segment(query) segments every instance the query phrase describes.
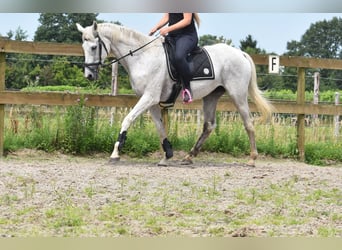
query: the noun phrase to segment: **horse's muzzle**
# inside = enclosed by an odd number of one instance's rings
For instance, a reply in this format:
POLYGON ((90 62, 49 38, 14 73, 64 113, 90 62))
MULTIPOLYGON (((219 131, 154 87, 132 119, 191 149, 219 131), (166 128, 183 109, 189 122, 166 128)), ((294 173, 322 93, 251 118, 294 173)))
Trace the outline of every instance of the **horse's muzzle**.
POLYGON ((98 79, 99 67, 98 65, 85 65, 85 72, 84 74, 87 79, 93 81, 98 79))
POLYGON ((97 80, 98 79, 97 74, 93 75, 95 74, 90 73, 89 72, 86 76, 87 79, 91 81, 97 80))

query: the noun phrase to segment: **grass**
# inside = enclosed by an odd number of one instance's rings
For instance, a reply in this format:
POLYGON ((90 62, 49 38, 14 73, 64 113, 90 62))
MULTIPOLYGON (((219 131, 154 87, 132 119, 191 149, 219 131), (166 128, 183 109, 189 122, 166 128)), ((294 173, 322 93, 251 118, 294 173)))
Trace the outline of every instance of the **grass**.
MULTIPOLYGON (((48 109, 42 106, 23 110, 21 106, 12 107, 11 116, 6 116, 5 125, 5 151, 13 151, 23 148, 32 148, 52 152, 57 150, 72 154, 87 154, 97 152, 105 152, 109 154, 112 150, 120 129, 120 123, 127 113, 127 109, 91 108, 84 106, 87 100, 80 100, 77 106, 66 108, 53 107, 48 109), (112 113, 113 122, 112 126, 109 122, 112 113)), ((276 116, 273 124, 255 124, 257 146, 259 153, 277 158, 297 158, 298 154, 296 142, 296 128, 291 122, 291 116, 276 116)), ((226 153, 234 157, 248 156, 250 148, 247 135, 238 114, 230 112, 218 112, 217 117, 218 124, 216 128, 203 146, 202 151, 226 153)), ((334 128, 331 119, 323 118, 320 124, 306 127, 305 160, 309 164, 324 165, 342 162, 342 145, 340 137, 334 137, 334 128)), ((169 127, 169 138, 175 150, 188 151, 194 144, 201 133, 202 127, 197 111, 176 111, 170 112, 169 127)), ((134 157, 142 157, 160 150, 159 137, 148 113, 137 119, 128 132, 128 137, 122 153, 134 157)))

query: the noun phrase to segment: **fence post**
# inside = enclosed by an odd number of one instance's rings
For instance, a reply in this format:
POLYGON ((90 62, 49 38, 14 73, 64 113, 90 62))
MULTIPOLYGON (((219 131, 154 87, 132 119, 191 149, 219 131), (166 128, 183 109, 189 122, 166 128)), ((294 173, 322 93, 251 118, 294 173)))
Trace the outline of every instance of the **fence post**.
MULTIPOLYGON (((334 117, 335 125, 335 134, 334 132, 335 137, 338 137, 339 135, 339 127, 340 129, 339 120, 339 114, 338 114, 334 117)), ((338 106, 339 104, 339 100, 340 96, 339 92, 336 92, 335 95, 335 105, 338 106)))
MULTIPOLYGON (((320 78, 320 74, 319 72, 315 72, 314 75, 314 90, 313 103, 317 105, 319 102, 319 94, 320 78)), ((314 120, 315 124, 317 123, 318 115, 319 114, 315 114, 311 117, 313 117, 313 122, 314 120)))
MULTIPOLYGON (((2 158, 4 153, 4 138, 5 126, 4 122, 5 110, 5 106, 4 104, 0 104, 0 158, 2 158)), ((1 52, 0 52, 0 92, 5 90, 5 72, 6 64, 5 57, 5 53, 1 52)))
MULTIPOLYGON (((299 154, 299 160, 304 162, 305 158, 305 114, 298 114, 297 117, 297 146, 299 154)), ((297 105, 301 105, 305 104, 305 68, 298 68, 297 97, 297 105)))
POLYGON ((117 79, 118 73, 118 63, 113 63, 112 66, 112 76, 111 91, 111 95, 116 96, 118 93, 118 83, 117 79))
MULTIPOLYGON (((118 63, 114 63, 113 65, 112 63, 112 73, 111 90, 111 95, 113 96, 117 96, 118 92, 118 63)), ((114 117, 116 113, 116 107, 111 107, 111 109, 110 126, 112 127, 114 123, 114 117)))
POLYGON ((162 108, 161 110, 162 114, 162 119, 166 134, 167 135, 168 135, 169 125, 169 112, 168 110, 170 109, 166 108, 162 108))

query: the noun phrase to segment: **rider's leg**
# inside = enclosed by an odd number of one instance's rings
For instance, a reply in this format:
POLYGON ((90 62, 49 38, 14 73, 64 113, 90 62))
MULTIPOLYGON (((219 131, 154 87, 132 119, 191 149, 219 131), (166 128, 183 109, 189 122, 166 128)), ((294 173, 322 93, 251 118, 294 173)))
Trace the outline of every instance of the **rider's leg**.
POLYGON ((182 91, 183 100, 186 104, 192 101, 191 88, 190 90, 191 71, 187 59, 188 54, 197 46, 198 39, 196 37, 188 35, 184 35, 180 37, 179 37, 176 42, 175 61, 175 65, 178 72, 180 74, 181 82, 183 86, 183 93, 182 91))

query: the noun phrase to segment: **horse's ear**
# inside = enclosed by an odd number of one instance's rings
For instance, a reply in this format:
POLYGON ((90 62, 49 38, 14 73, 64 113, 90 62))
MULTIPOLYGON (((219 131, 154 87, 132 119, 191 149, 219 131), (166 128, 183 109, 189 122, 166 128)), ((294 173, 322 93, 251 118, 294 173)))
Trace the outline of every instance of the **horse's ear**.
POLYGON ((97 22, 95 21, 93 21, 93 28, 96 32, 97 30, 97 22))
POLYGON ((98 29, 97 23, 95 20, 93 23, 93 33, 94 37, 97 37, 98 35, 97 27, 98 29))
POLYGON ((84 32, 84 28, 78 23, 76 23, 77 28, 82 34, 84 32))

